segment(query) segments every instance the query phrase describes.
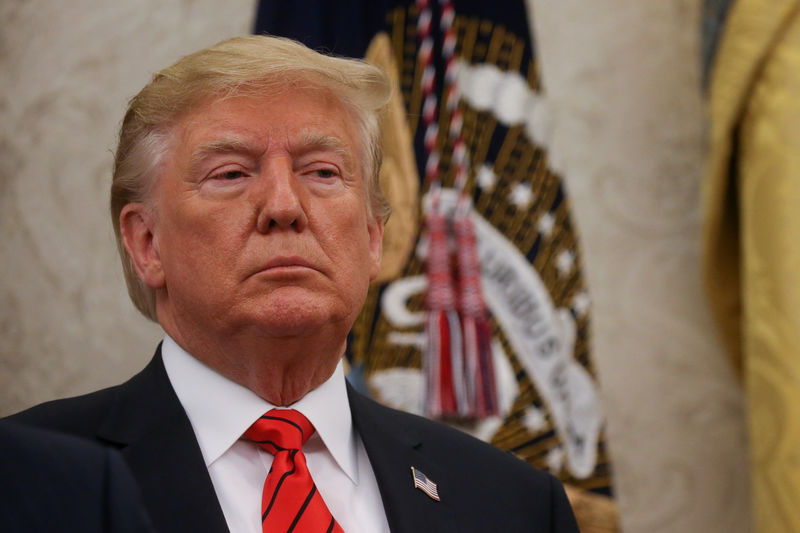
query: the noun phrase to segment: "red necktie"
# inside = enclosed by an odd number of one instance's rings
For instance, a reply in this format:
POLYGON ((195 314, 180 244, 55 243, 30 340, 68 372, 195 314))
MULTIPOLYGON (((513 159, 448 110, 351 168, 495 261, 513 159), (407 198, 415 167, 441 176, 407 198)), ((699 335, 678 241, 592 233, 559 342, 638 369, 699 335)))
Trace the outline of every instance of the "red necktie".
POLYGON ((262 498, 262 527, 264 533, 284 532, 311 533, 343 533, 342 529, 332 516, 316 487, 306 465, 306 460, 301 448, 314 431, 314 427, 305 416, 294 410, 285 410, 273 409, 258 419, 245 433, 245 437, 255 442, 274 456, 273 463, 265 482, 262 498))

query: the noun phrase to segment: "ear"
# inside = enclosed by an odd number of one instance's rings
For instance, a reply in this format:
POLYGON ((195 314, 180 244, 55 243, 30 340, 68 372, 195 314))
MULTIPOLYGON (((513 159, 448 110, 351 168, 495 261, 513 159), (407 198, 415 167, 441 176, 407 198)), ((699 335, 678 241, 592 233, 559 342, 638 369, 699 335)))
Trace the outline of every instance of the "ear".
POLYGON ((384 230, 384 223, 382 219, 378 217, 368 220, 368 226, 370 253, 370 281, 374 280, 377 276, 380 269, 382 253, 382 245, 384 230))
POLYGON ((120 231, 124 245, 132 261, 137 274, 141 281, 152 289, 162 288, 166 283, 159 252, 157 239, 155 235, 155 218, 152 212, 142 203, 130 203, 124 206, 120 214, 120 231))

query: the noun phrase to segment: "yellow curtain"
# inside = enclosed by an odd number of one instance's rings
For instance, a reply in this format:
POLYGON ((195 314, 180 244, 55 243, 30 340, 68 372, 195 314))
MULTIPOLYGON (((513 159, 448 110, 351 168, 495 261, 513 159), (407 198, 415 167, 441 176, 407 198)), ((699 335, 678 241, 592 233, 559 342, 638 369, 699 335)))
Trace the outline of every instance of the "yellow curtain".
POLYGON ((710 166, 705 184, 704 275, 712 307, 737 370, 741 373, 747 394, 751 452, 755 526, 757 533, 800 532, 800 335, 800 0, 739 0, 731 7, 712 72, 710 101, 712 125, 710 166))

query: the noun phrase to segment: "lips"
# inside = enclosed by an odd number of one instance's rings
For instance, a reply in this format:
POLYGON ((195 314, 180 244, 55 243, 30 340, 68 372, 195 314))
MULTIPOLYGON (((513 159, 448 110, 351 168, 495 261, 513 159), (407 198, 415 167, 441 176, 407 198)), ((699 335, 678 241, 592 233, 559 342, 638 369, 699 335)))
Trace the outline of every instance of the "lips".
POLYGON ((293 270, 309 269, 314 270, 319 270, 310 261, 298 256, 278 256, 271 259, 258 269, 256 273, 267 272, 271 271, 275 272, 284 271, 289 272, 293 270))

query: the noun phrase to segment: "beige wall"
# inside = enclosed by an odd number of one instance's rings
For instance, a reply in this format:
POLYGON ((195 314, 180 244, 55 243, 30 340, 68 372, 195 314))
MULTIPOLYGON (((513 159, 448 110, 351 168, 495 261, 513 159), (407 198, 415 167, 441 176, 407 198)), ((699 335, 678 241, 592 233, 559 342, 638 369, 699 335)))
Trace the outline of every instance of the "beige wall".
MULTIPOLYGON (((559 0, 530 0, 534 6, 545 87, 553 118, 552 154, 564 173, 585 252, 587 276, 594 303, 594 352, 601 380, 625 532, 644 533, 700 531, 744 533, 750 530, 742 397, 724 359, 704 305, 699 278, 699 188, 705 151, 705 122, 697 69, 699 0, 559 0)), ((0 416, 44 400, 88 391, 123 380, 144 365, 161 334, 128 304, 105 209, 115 132, 127 100, 156 69, 197 48, 249 30, 254 9, 252 0, 191 0, 160 2, 154 0, 78 1, 8 0, 0 4, 0 230, 0 416)))
POLYGON ((160 335, 159 329, 137 314, 127 299, 107 210, 107 200, 115 137, 127 100, 147 82, 152 73, 183 55, 227 37, 248 32, 254 12, 253 0, 192 0, 164 2, 153 0, 77 0, 73 1, 23 0, 0 2, 0 68, 3 74, 0 107, 0 276, 0 415, 47 399, 81 393, 121 381, 146 364, 160 335))

